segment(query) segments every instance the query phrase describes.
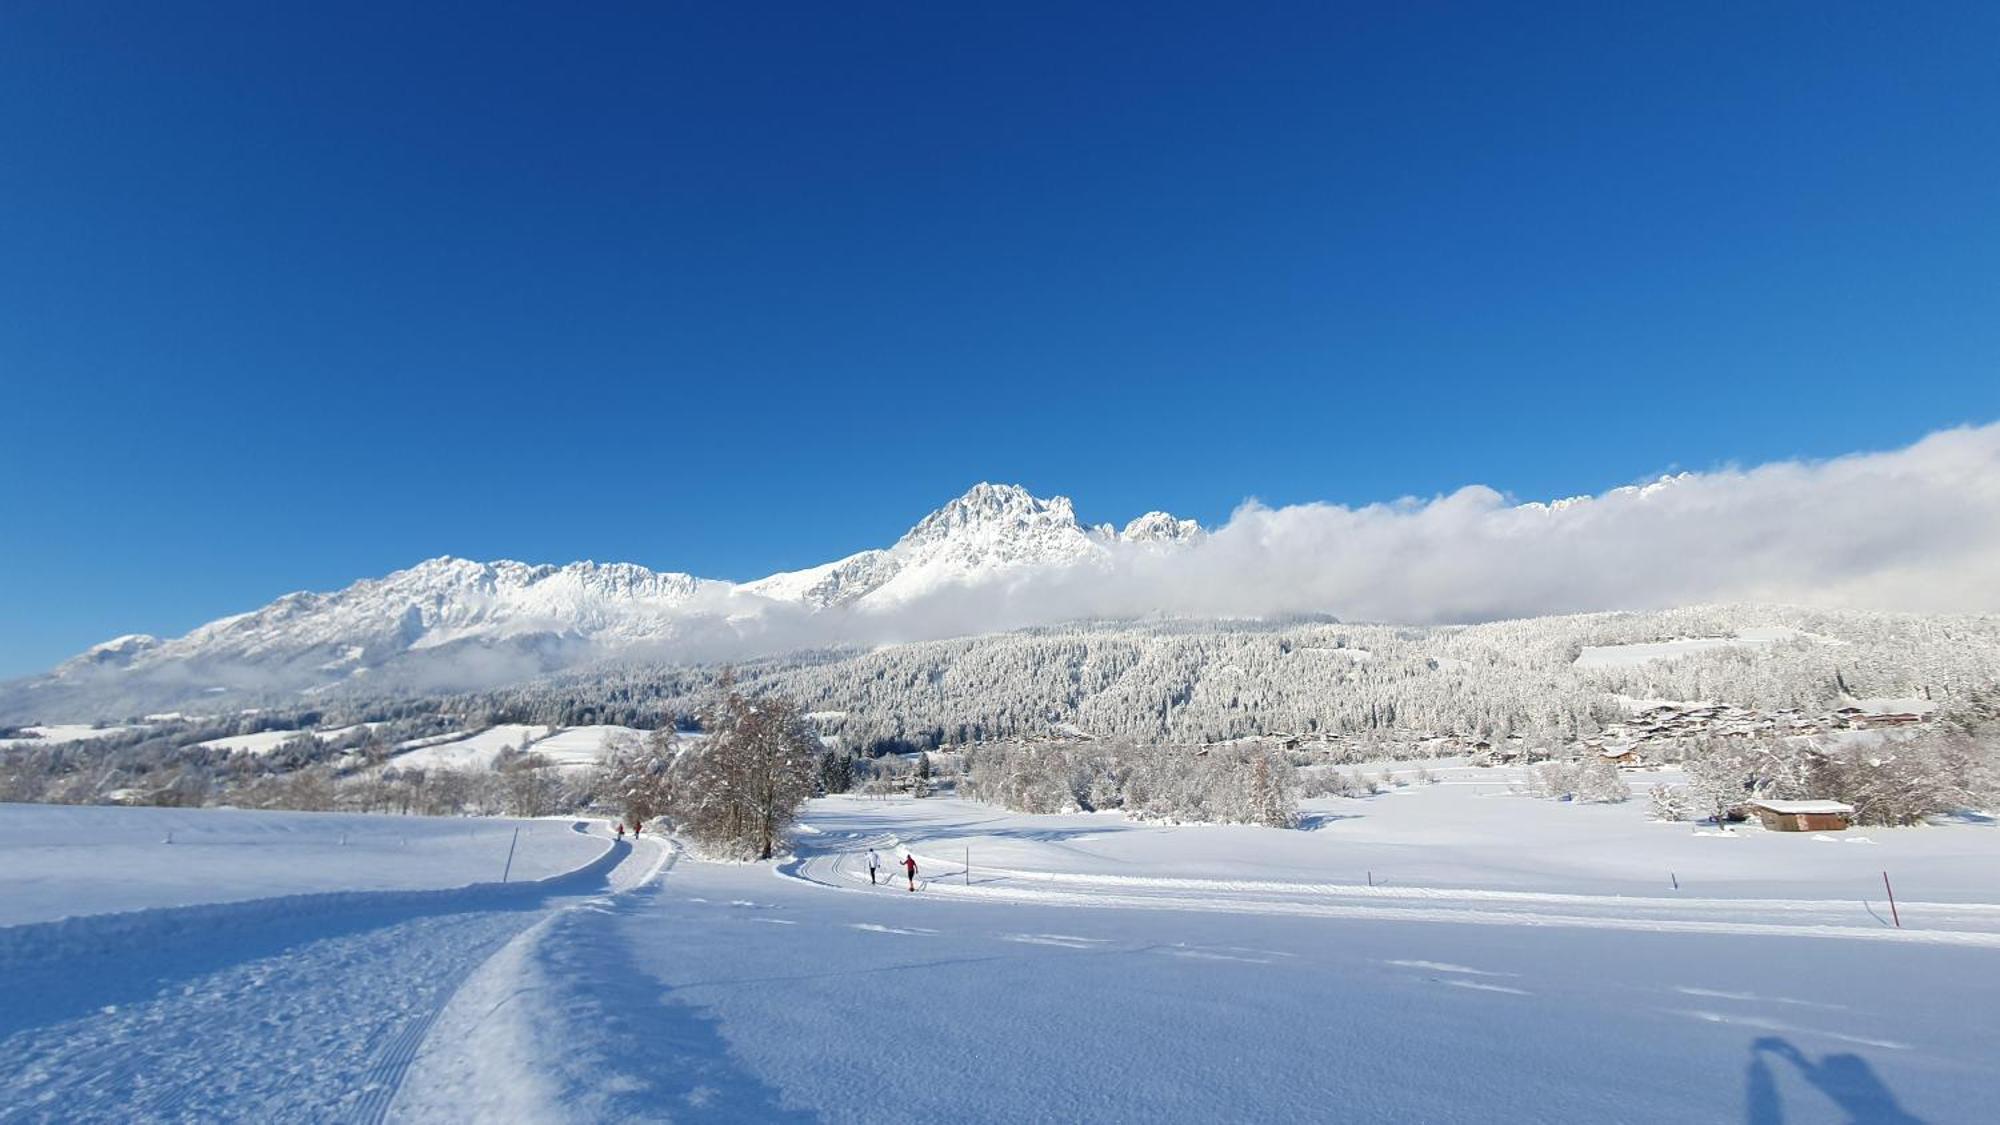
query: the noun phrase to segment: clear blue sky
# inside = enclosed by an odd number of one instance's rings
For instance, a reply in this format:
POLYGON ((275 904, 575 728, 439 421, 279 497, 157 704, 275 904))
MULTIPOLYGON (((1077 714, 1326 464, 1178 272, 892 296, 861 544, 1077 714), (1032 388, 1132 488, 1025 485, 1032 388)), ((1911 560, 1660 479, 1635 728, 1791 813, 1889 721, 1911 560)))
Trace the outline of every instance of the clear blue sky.
POLYGON ((1668 469, 1897 446, 1941 426, 2000 415, 2000 5, 1341 5, 488 4, 66 3, 0 9, 0 675, 31 672, 116 632, 174 633, 297 588, 328 589, 435 555, 617 560, 741 579, 883 543, 980 478, 1075 496, 1084 519, 1121 521, 1155 506, 1216 523, 1241 500, 1366 502, 1484 483, 1528 499, 1599 490, 1668 469))

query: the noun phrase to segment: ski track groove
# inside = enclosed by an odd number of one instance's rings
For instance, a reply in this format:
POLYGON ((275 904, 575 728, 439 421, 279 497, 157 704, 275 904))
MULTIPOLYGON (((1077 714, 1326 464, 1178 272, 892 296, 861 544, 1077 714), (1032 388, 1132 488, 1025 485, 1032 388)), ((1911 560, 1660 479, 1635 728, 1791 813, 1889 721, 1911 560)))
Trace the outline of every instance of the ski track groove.
MULTIPOLYGON (((277 922, 277 947, 260 949, 239 960, 177 972, 181 942, 113 957, 129 978, 115 1003, 22 1028, 0 1039, 0 1123, 91 1120, 203 1122, 221 1120, 381 1122, 443 1008, 474 970, 515 937, 544 918, 640 882, 666 865, 637 848, 599 887, 498 906, 469 901, 461 908, 387 909, 330 935, 309 922, 277 922), (652 868, 635 879, 624 868, 652 868)), ((59 970, 90 972, 96 954, 59 970)), ((14 1000, 0 979, 0 1005, 14 1000)))

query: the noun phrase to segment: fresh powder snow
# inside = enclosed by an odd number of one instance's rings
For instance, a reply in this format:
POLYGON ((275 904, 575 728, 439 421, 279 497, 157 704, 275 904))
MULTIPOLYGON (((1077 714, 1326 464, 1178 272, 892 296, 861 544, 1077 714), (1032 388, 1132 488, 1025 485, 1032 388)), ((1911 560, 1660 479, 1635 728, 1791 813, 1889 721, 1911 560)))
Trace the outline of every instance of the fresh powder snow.
MULTIPOLYGON (((347 1118, 415 1121, 720 1119, 865 1121, 1422 1119, 1984 1121, 1996 1073, 2000 902, 1990 886, 2000 839, 1981 824, 1810 835, 1650 822, 1642 801, 1586 806, 1522 797, 1510 769, 1382 766, 1388 786, 1374 797, 1305 801, 1306 830, 1160 825, 1105 813, 1031 817, 949 797, 826 797, 809 802, 791 853, 772 864, 706 863, 657 838, 616 842, 601 823, 0 805, 7 914, 0 927, 0 1106, 77 1118, 347 1118), (868 881, 864 856, 917 856, 919 887, 868 881), (1883 870, 1895 878, 1897 920, 1885 900, 1883 870)), ((1679 780, 1671 771, 1641 771, 1633 783, 1679 780)))

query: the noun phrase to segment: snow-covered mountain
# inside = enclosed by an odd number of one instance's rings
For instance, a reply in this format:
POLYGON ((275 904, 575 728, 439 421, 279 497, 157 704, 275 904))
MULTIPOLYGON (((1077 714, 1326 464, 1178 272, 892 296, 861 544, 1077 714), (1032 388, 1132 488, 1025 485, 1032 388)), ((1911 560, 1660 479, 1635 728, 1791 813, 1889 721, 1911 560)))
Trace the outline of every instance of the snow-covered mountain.
POLYGON ((782 573, 743 585, 744 592, 769 598, 801 602, 816 609, 845 604, 864 611, 885 609, 951 586, 976 586, 1045 567, 1104 564, 1118 543, 1176 543, 1193 541, 1204 533, 1197 523, 1154 511, 1132 521, 1121 534, 1107 525, 1087 528, 1078 522, 1069 498, 1038 499, 1019 487, 981 483, 921 521, 889 549, 870 550, 808 570, 782 573))
POLYGON ((96 646, 45 675, 0 687, 0 720, 83 714, 116 714, 182 704, 203 697, 311 693, 356 683, 384 691, 475 688, 626 656, 670 657, 699 641, 760 637, 781 646, 788 637, 824 642, 838 633, 805 628, 801 621, 834 612, 851 621, 887 613, 915 599, 1076 567, 1107 567, 1116 551, 1172 549, 1202 537, 1199 525, 1155 511, 1132 521, 1124 530, 1079 524, 1069 498, 1038 499, 1019 487, 981 483, 919 522, 893 546, 741 584, 621 563, 577 562, 562 567, 441 557, 331 593, 294 592, 252 612, 216 620, 174 640, 133 634, 96 646))

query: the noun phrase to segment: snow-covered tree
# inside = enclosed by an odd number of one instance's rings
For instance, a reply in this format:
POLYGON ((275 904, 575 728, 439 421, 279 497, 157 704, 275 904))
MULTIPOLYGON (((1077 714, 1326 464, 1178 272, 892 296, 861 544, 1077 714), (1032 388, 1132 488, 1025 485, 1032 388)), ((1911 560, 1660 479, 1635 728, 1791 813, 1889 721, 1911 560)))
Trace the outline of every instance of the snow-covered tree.
POLYGON ((775 697, 749 697, 725 679, 722 694, 702 716, 704 738, 676 759, 671 814, 677 827, 710 852, 743 858, 769 859, 775 854, 801 805, 816 792, 820 743, 795 703, 775 697))
POLYGON ((1260 754, 1253 759, 1250 766, 1250 814, 1255 823, 1274 828, 1291 828, 1297 825, 1297 802, 1292 790, 1292 768, 1286 763, 1274 769, 1270 756, 1260 754))
POLYGON ((1598 803, 1617 803, 1629 799, 1631 792, 1614 763, 1599 754, 1588 754, 1577 768, 1574 799, 1581 802, 1598 803))
POLYGON ((1656 784, 1649 790, 1649 816, 1656 821, 1675 822, 1687 820, 1690 814, 1690 802, 1687 786, 1656 784))
POLYGON ((1700 819, 1714 820, 1718 825, 1727 820, 1730 814, 1754 795, 1755 766, 1738 747, 1717 741, 1705 741, 1691 748, 1686 766, 1688 803, 1691 813, 1700 819))
POLYGON ((612 736, 606 746, 606 752, 596 771, 594 786, 599 800, 615 809, 626 823, 637 825, 664 815, 673 804, 676 776, 673 766, 679 750, 679 742, 673 728, 663 728, 642 738, 622 733, 612 736))

